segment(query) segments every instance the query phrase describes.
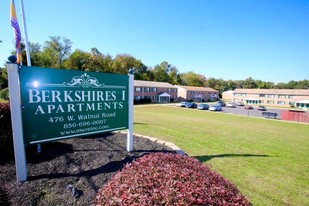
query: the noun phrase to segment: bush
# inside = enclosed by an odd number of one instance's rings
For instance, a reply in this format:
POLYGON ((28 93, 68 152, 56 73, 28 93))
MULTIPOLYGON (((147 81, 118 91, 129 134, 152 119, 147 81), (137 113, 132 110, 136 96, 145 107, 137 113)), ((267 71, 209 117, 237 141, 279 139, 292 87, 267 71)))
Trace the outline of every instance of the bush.
POLYGON ((5 162, 3 161, 11 160, 14 158, 13 141, 12 133, 11 120, 10 110, 9 103, 0 103, 0 150, 0 162, 5 162))
POLYGON ((0 98, 6 100, 10 99, 9 98, 9 89, 7 88, 3 89, 0 91, 0 98))
POLYGON ((151 103, 152 100, 148 98, 143 98, 139 99, 138 100, 136 99, 134 100, 134 104, 142 104, 151 103))
POLYGON ((144 156, 125 166, 122 171, 116 173, 114 177, 101 189, 98 192, 95 201, 95 205, 185 205, 251 205, 240 193, 234 185, 230 183, 216 172, 210 170, 209 167, 199 162, 194 158, 183 156, 177 154, 163 153, 156 153, 144 156))

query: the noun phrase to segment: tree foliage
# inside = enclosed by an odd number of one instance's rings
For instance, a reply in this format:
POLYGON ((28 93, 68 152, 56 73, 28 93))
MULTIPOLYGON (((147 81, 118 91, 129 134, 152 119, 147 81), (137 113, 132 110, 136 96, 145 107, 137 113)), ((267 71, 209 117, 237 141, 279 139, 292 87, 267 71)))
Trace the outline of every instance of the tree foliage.
POLYGON ((49 41, 45 41, 45 45, 43 49, 43 52, 45 56, 45 58, 48 58, 51 65, 51 67, 60 68, 64 68, 63 65, 63 61, 65 61, 70 55, 72 44, 71 40, 65 37, 62 38, 62 42, 60 37, 56 37, 52 36, 49 41))
MULTIPOLYGON (((204 75, 196 73, 192 71, 180 73, 176 66, 172 65, 167 61, 163 61, 153 67, 144 65, 143 62, 128 54, 117 54, 114 58, 110 55, 101 53, 97 48, 91 48, 89 52, 78 49, 72 52, 72 42, 68 38, 51 36, 42 47, 39 43, 29 43, 30 47, 30 53, 32 66, 60 68, 87 71, 112 73, 127 74, 130 69, 134 69, 135 80, 141 80, 165 82, 175 85, 201 86, 210 87, 222 92, 238 88, 257 89, 309 89, 309 81, 305 79, 300 81, 296 81, 292 80, 287 83, 281 82, 277 84, 260 80, 256 80, 251 77, 249 77, 244 80, 224 80, 220 78, 218 79, 211 77, 206 78, 204 75)), ((2 69, 2 76, 0 79, 0 84, 7 85, 7 76, 6 69, 2 69)), ((25 46, 22 44, 23 65, 27 65, 26 58, 25 46)))

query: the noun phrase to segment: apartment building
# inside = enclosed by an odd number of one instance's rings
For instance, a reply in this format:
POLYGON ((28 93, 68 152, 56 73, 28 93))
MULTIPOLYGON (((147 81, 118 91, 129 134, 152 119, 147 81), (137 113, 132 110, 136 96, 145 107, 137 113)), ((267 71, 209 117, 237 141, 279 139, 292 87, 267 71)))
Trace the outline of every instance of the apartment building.
POLYGON ((287 106, 285 107, 294 106, 300 108, 309 108, 309 89, 236 89, 231 94, 231 91, 223 92, 223 99, 232 101, 237 102, 242 102, 246 104, 259 104, 273 106, 287 106))
POLYGON ((219 96, 219 92, 217 90, 207 87, 200 87, 188 86, 176 85, 176 86, 178 89, 178 101, 196 101, 200 102, 205 101, 215 101, 217 100, 219 96))
POLYGON ((152 101, 150 102, 158 102, 162 103, 169 102, 177 101, 177 87, 171 84, 164 82, 144 81, 138 80, 134 80, 134 99, 136 100, 147 99, 152 101))

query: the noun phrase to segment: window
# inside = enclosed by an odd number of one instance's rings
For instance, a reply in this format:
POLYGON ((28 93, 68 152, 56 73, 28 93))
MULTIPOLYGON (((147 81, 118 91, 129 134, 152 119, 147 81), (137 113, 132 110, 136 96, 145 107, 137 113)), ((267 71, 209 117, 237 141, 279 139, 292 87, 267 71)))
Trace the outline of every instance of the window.
POLYGON ((289 100, 290 99, 295 97, 292 95, 288 95, 289 100))
POLYGON ((289 102, 290 107, 291 106, 294 106, 295 104, 295 102, 289 102))
POLYGON ((172 92, 170 91, 173 89, 169 88, 167 90, 168 92, 172 92))
POLYGON ((269 101, 268 99, 267 104, 274 104, 274 101, 270 100, 269 101))
POLYGON ((278 98, 286 98, 286 95, 278 95, 278 98))
POLYGON ((149 92, 150 90, 150 88, 149 87, 145 87, 144 90, 145 92, 149 92))
POLYGON ((280 105, 285 105, 285 102, 283 101, 277 101, 277 104, 280 105))
POLYGON ((264 94, 259 94, 259 97, 266 97, 266 95, 264 94))
POLYGON ((259 103, 264 104, 264 100, 259 100, 259 103))
POLYGON ((157 88, 152 88, 152 92, 157 92, 157 88))
POLYGON ((141 88, 140 87, 136 87, 135 90, 136 92, 140 92, 141 90, 141 88))
POLYGON ((271 98, 275 98, 275 95, 271 94, 267 94, 269 95, 266 97, 271 98))

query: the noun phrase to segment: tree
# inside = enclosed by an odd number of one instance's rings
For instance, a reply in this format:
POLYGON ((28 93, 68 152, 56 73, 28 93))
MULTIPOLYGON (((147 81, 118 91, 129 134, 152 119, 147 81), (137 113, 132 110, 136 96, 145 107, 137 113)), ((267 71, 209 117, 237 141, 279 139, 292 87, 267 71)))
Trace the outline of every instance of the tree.
POLYGON ((81 50, 75 50, 70 56, 65 63, 65 67, 71 69, 76 70, 80 70, 85 71, 86 66, 87 62, 90 57, 90 54, 85 52, 81 50))
POLYGON ((266 85, 267 89, 274 89, 275 88, 275 84, 272 82, 266 82, 266 85))
POLYGON ((276 86, 277 89, 287 89, 287 84, 282 82, 279 82, 276 86))
POLYGON ((183 72, 180 76, 184 84, 190 86, 204 86, 206 79, 203 75, 197 74, 191 71, 190 72, 184 73, 183 72))
POLYGON ((300 89, 309 89, 309 80, 303 80, 298 82, 299 88, 300 89))
POLYGON ((258 88, 261 89, 268 89, 267 84, 265 81, 258 80, 254 81, 256 82, 258 88))
POLYGON ((287 88, 289 89, 293 89, 297 87, 297 82, 293 80, 289 81, 287 84, 287 88))
MULTIPOLYGON (((38 43, 33 43, 29 42, 30 57, 31 65, 32 66, 40 66, 42 61, 44 60, 42 60, 42 56, 41 45, 38 43)), ((25 58, 24 56, 23 59, 25 58)))
POLYGON ((178 69, 174 66, 172 66, 168 71, 169 79, 169 83, 175 85, 177 85, 181 83, 181 81, 178 69))
POLYGON ((68 38, 64 37, 62 38, 62 42, 60 37, 50 37, 50 39, 49 41, 45 41, 45 45, 43 51, 44 55, 43 56, 47 61, 49 65, 50 63, 52 67, 55 67, 64 68, 63 65, 63 61, 67 59, 69 57, 72 45, 72 43, 68 38))
POLYGON ((1 73, 0 78, 0 89, 2 88, 6 88, 8 86, 8 82, 7 69, 5 68, 0 68, 0 75, 1 73))
POLYGON ((142 63, 141 67, 135 67, 134 70, 134 78, 137 80, 144 80, 148 81, 152 80, 152 76, 150 71, 148 67, 143 64, 142 63))
POLYGON ((204 86, 212 88, 218 90, 219 86, 218 84, 218 80, 214 78, 210 77, 212 78, 209 78, 205 81, 204 86))
POLYGON ((115 59, 111 62, 110 69, 109 73, 114 73, 127 74, 129 70, 130 69, 143 67, 143 66, 142 62, 127 54, 123 54, 121 55, 117 55, 115 59))
POLYGON ((255 80, 250 77, 246 79, 245 79, 243 83, 243 88, 247 89, 251 89, 258 88, 256 83, 255 80))
POLYGON ((89 56, 86 63, 85 64, 84 70, 87 71, 106 72, 111 72, 111 66, 112 58, 110 55, 104 56, 98 49, 94 47, 93 49, 92 47, 90 53, 88 53, 89 56))
POLYGON ((169 70, 171 66, 167 61, 162 61, 160 65, 156 65, 151 71, 153 73, 153 77, 154 79, 152 80, 159 82, 168 82, 170 81, 169 70))
POLYGON ((228 80, 226 83, 227 83, 227 88, 229 88, 225 91, 230 90, 235 90, 236 88, 236 83, 233 81, 232 80, 228 80))
POLYGON ((222 97, 222 93, 225 91, 228 91, 229 89, 227 82, 220 78, 218 81, 219 88, 218 88, 220 99, 222 97))

